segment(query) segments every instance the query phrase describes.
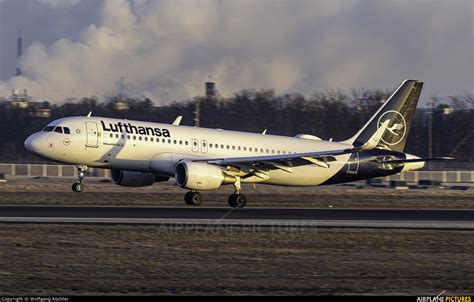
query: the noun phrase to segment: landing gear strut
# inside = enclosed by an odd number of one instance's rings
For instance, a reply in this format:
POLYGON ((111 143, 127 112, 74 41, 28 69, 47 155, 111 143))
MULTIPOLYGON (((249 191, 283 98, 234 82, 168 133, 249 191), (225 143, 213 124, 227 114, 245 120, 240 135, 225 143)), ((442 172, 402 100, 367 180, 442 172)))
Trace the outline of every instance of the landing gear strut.
POLYGON ((76 166, 77 170, 78 178, 78 182, 74 183, 72 186, 72 190, 75 192, 82 192, 84 189, 83 181, 85 177, 85 173, 87 170, 87 166, 79 165, 76 166))
POLYGON ((202 204, 202 197, 201 193, 193 190, 185 194, 185 201, 187 205, 191 205, 198 206, 202 204))
POLYGON ((228 201, 229 205, 234 208, 242 208, 246 206, 247 204, 247 199, 245 195, 244 194, 240 194, 241 186, 241 182, 240 177, 237 177, 235 184, 234 182, 234 187, 235 189, 234 194, 229 195, 228 201))

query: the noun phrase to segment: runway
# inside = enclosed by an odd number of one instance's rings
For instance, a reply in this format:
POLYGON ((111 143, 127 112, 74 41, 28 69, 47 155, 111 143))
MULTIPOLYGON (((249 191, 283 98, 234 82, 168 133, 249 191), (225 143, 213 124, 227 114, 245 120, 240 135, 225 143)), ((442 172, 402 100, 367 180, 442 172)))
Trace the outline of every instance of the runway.
POLYGON ((0 223, 26 223, 89 224, 144 224, 194 226, 234 226, 257 227, 341 227, 364 228, 414 228, 437 229, 474 229, 474 210, 466 209, 384 209, 366 208, 362 209, 282 208, 246 208, 242 209, 220 208, 201 208, 141 207, 94 206, 0 206, 0 223))

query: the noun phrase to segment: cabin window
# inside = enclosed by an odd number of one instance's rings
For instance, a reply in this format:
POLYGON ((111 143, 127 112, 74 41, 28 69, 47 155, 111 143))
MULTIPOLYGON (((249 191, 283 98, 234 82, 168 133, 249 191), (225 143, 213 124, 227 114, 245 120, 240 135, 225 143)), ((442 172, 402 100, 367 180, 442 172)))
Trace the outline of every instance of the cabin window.
POLYGON ((263 148, 260 148, 260 152, 263 153, 264 152, 263 148))
POLYGON ((162 139, 162 143, 165 143, 167 141, 164 139, 162 139))
POLYGON ((66 134, 70 134, 70 129, 66 127, 63 127, 64 133, 66 134))
POLYGON ((110 134, 110 138, 113 138, 113 134, 111 132, 110 134))
POLYGON ((63 133, 62 128, 63 127, 56 127, 54 130, 54 132, 61 133, 62 134, 63 133))
POLYGON ((133 140, 136 140, 136 136, 133 136, 133 140))
POLYGON ((269 153, 269 149, 266 149, 266 153, 268 154, 269 153))
POLYGON ((127 135, 127 139, 130 140, 130 135, 127 135))
POLYGON ((168 143, 171 144, 171 139, 168 139, 168 143))
POLYGON ((271 153, 274 154, 275 152, 275 150, 271 150, 271 153))
POLYGON ((239 152, 241 149, 241 147, 239 145, 238 148, 239 152))
POLYGON ((243 147, 243 150, 246 151, 248 149, 245 147, 243 147))
POLYGON ((180 139, 179 144, 182 145, 183 143, 182 139, 181 141, 180 139))
POLYGON ((119 136, 117 133, 115 136, 118 140, 119 136))
POLYGON ((185 145, 188 145, 188 141, 185 141, 185 145))
POLYGON ((148 141, 148 137, 145 137, 144 140, 147 141, 148 141))
POLYGON ((249 151, 252 152, 252 147, 249 147, 249 151))
POLYGON ((224 145, 222 143, 221 145, 221 149, 224 149, 224 145))
POLYGON ((154 138, 150 138, 150 142, 154 142, 154 138))
POLYGON ((228 145, 225 147, 228 149, 230 149, 230 146, 228 145))

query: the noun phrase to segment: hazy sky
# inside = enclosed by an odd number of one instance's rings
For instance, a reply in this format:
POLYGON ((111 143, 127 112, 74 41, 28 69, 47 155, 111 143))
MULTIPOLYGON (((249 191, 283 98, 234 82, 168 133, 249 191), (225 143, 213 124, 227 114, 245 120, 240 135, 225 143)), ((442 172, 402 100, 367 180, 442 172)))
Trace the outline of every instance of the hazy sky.
POLYGON ((470 0, 286 0, 21 0, 0 0, 0 96, 10 95, 12 88, 27 88, 36 99, 47 99, 58 102, 69 96, 77 97, 95 95, 102 96, 118 92, 120 78, 124 76, 125 90, 130 95, 148 95, 158 104, 175 99, 200 95, 204 92, 203 83, 212 74, 221 94, 225 95, 247 88, 263 89, 275 88, 277 93, 298 92, 309 95, 316 90, 339 88, 346 92, 353 88, 395 88, 404 78, 415 78, 425 81, 423 100, 435 95, 444 96, 474 91, 474 1, 470 0), (14 77, 16 66, 16 39, 19 28, 23 31, 24 53, 20 63, 24 77, 14 77))

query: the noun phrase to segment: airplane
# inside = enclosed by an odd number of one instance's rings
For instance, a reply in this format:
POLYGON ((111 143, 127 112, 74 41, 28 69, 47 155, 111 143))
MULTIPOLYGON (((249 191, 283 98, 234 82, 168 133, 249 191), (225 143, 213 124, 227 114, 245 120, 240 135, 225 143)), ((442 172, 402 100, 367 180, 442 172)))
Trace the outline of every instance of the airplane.
POLYGON ((79 180, 72 185, 73 192, 82 192, 84 188, 83 181, 88 167, 110 169, 113 182, 117 185, 135 187, 148 186, 174 178, 177 185, 190 191, 185 194, 185 204, 197 206, 202 204, 203 198, 199 191, 217 189, 223 185, 233 184, 234 191, 227 200, 231 207, 241 208, 247 206, 247 197, 242 192, 242 183, 265 184, 284 186, 313 186, 337 184, 390 175, 423 168, 425 161, 451 159, 446 157, 422 158, 403 152, 423 84, 417 80, 405 80, 399 86, 360 130, 347 140, 337 142, 323 140, 313 135, 299 134, 294 137, 270 135, 266 133, 253 133, 182 126, 180 116, 171 124, 155 123, 99 117, 87 116, 66 117, 52 121, 42 130, 29 136, 23 144, 28 151, 43 158, 62 163, 76 165, 79 180))

